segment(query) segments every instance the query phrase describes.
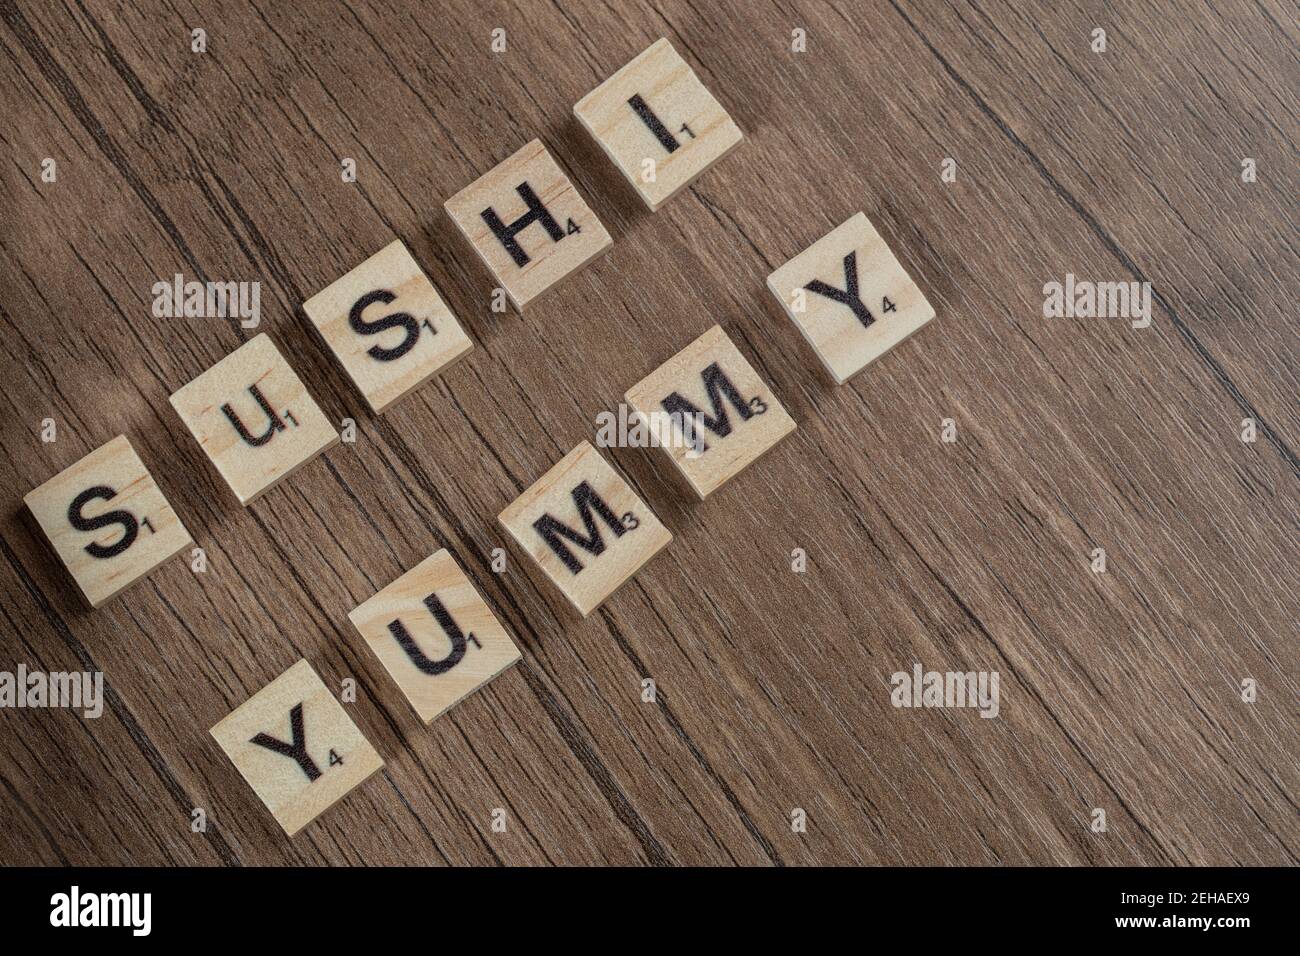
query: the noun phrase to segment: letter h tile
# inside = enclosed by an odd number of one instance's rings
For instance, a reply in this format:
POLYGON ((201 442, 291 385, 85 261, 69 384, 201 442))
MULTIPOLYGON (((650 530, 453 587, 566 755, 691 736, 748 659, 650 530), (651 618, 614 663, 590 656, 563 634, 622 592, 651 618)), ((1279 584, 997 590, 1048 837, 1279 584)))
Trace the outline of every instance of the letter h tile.
POLYGON ((607 249, 613 243, 608 233, 541 142, 534 140, 444 203, 448 213, 520 311, 535 297, 607 249))

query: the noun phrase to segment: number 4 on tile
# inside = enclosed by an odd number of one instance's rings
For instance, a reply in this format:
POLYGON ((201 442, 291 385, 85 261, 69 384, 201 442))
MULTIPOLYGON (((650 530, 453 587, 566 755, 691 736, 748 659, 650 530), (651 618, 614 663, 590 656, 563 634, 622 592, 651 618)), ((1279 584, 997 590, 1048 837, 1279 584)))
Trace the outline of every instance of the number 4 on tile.
POLYGON ((858 213, 768 276, 769 287, 839 385, 934 319, 935 311, 864 214, 858 213))
POLYGON ((383 766, 383 761, 305 659, 299 661, 213 727, 210 733, 290 837, 383 766))

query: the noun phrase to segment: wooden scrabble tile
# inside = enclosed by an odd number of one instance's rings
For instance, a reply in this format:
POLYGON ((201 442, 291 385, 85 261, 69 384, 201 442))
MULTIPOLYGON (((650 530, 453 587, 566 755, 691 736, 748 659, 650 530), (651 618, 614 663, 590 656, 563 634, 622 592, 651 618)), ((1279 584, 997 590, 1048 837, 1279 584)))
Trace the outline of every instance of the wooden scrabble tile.
POLYGON ((671 535, 610 464, 585 440, 537 481, 499 516, 500 523, 547 575, 584 618, 673 539, 671 535))
POLYGON ((610 236, 539 139, 534 140, 445 203, 445 209, 520 311, 541 293, 612 245, 610 236))
POLYGON ((635 409, 658 446, 662 447, 702 500, 790 433, 797 426, 720 326, 714 326, 626 393, 626 402, 635 409))
POLYGON ((212 728, 210 733, 290 837, 385 765, 381 758, 306 660, 300 660, 212 728))
POLYGON ((864 214, 858 213, 768 276, 768 284, 839 385, 935 318, 934 310, 864 214))
POLYGON ((26 495, 24 501, 89 605, 96 608, 192 543, 192 539, 125 436, 118 436, 26 495))
POLYGON ((339 440, 337 433, 267 334, 259 334, 171 396, 169 401, 243 505, 248 504, 339 440))
POLYGON ((378 413, 469 352, 473 344, 400 238, 394 241, 303 304, 305 312, 374 411, 378 413))
POLYGON ((519 650, 449 551, 437 551, 349 613, 349 618, 372 651, 376 654, 426 724, 521 659, 519 650))
POLYGON ((739 144, 744 135, 666 38, 659 40, 578 102, 574 108, 575 115, 625 175, 651 210, 655 210, 739 144))

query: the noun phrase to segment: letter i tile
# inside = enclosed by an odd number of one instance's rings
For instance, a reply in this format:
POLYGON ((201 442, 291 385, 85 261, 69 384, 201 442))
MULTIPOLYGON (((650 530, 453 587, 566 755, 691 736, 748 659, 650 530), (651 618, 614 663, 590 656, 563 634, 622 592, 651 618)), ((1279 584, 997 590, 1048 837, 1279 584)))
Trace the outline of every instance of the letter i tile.
POLYGON ((865 215, 860 212, 773 272, 766 282, 839 385, 934 319, 935 311, 865 215))
POLYGON ((306 660, 300 660, 212 728, 210 732, 240 773, 290 837, 384 766, 384 762, 306 660))
POLYGON ((575 115, 635 188, 645 204, 654 211, 743 141, 742 132, 667 39, 660 39, 580 100, 574 107, 575 115))
POLYGON ((353 610, 348 617, 426 724, 518 661, 521 653, 449 551, 443 549, 430 556, 353 610))
POLYGON ((169 401, 241 503, 245 506, 338 441, 338 434, 269 337, 259 334, 171 396, 169 401))
POLYGON ((584 618, 672 540, 672 536, 616 470, 585 440, 537 481, 501 513, 498 520, 584 618))

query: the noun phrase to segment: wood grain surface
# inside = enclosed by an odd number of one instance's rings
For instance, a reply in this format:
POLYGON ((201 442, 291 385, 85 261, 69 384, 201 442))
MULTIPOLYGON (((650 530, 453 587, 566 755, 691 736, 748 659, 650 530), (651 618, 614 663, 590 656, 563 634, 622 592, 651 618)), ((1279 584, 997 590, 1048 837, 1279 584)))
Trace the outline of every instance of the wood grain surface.
POLYGON ((1297 24, 1288 3, 1184 0, 1166 4, 942 2, 357 2, 0 0, 4 228, 0 230, 1 669, 102 670, 108 703, 97 721, 66 710, 0 710, 0 862, 41 864, 918 864, 1295 864, 1299 854, 1297 481, 1297 24), (675 536, 671 546, 584 623, 515 551, 504 574, 490 571, 499 511, 584 438, 627 389, 714 323, 720 323, 797 421, 799 430, 705 503, 693 502, 656 448, 608 453, 675 536), (21 507, 24 493, 121 432, 127 434, 211 563, 203 575, 176 559, 91 613, 21 507), (210 727, 301 657, 335 690, 353 676, 360 693, 348 709, 387 767, 290 840, 207 734, 210 727), (522 663, 425 728, 351 627, 347 612, 440 547, 451 548, 521 647, 522 663), (270 333, 333 422, 356 418, 358 442, 337 446, 246 509, 239 507, 166 398, 260 330, 270 333), (477 344, 473 353, 378 418, 312 332, 300 304, 396 237, 405 241, 477 344), (612 234, 614 248, 517 315, 489 310, 492 282, 441 203, 534 137, 541 137, 612 234), (930 326, 837 389, 763 282, 772 270, 857 211, 865 211, 938 311, 930 326), (660 36, 669 38, 746 134, 739 148, 653 215, 572 115, 573 103, 660 36), (188 279, 262 282, 262 323, 153 317, 151 286, 179 272, 188 279), (1000 713, 891 707, 890 673, 924 668, 1000 673, 1000 713), (1043 317, 1043 285, 1067 277, 1152 283, 1153 321, 1043 317), (190 52, 194 27, 207 30, 207 53, 190 52), (806 29, 807 52, 791 53, 792 29, 806 29), (41 443, 44 418, 58 422, 58 442, 41 443), (342 158, 356 159, 357 182, 341 181, 342 158), (793 548, 806 549, 807 573, 791 571, 793 548), (506 29, 507 52, 490 52, 495 27, 506 29), (191 832, 194 807, 207 811, 207 832, 191 832))

